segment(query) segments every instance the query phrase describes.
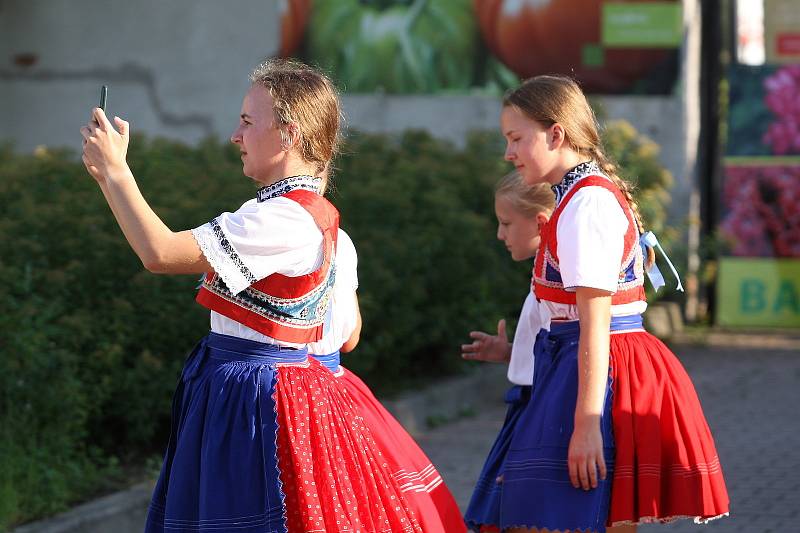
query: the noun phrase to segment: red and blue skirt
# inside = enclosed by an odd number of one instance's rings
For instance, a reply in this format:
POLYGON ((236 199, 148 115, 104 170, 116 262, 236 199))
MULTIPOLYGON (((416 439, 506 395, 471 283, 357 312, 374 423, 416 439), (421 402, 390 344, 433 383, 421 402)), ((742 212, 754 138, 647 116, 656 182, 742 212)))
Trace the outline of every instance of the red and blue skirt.
POLYGON ((507 455, 501 497, 500 528, 519 526, 558 530, 605 531, 606 526, 626 523, 665 522, 684 517, 705 521, 727 514, 729 501, 715 446, 692 383, 679 361, 660 341, 642 329, 641 316, 612 317, 609 373, 600 424, 608 475, 595 489, 587 491, 573 487, 568 476, 567 453, 572 433, 578 383, 578 355, 579 322, 552 322, 550 332, 540 331, 534 349, 534 382, 531 398, 521 415, 507 455))
POLYGON ((350 393, 324 366, 308 358, 305 350, 293 350, 212 332, 199 343, 186 361, 173 401, 173 415, 170 442, 148 512, 145 532, 207 532, 270 533, 326 531, 422 532, 401 483, 394 477, 350 393))
POLYGON ((326 366, 345 388, 369 430, 376 446, 380 451, 395 482, 399 487, 417 522, 425 533, 460 533, 466 530, 458 505, 438 472, 414 440, 377 399, 364 382, 353 373, 340 365, 339 351, 332 354, 313 356, 326 366))

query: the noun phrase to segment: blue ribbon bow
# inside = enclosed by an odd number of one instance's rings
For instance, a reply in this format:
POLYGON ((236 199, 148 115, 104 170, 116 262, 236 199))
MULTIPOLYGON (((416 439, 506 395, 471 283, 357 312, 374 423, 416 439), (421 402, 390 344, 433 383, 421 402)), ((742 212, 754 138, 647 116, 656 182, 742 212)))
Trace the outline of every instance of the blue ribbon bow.
MULTIPOLYGON (((640 244, 644 247, 656 248, 660 251, 670 268, 677 281, 677 285, 676 289, 682 292, 684 291, 679 275, 677 271, 658 241, 655 235, 651 230, 640 236, 640 244)), ((661 287, 665 285, 665 281, 663 276, 655 262, 646 273, 651 283, 656 291, 661 287)))

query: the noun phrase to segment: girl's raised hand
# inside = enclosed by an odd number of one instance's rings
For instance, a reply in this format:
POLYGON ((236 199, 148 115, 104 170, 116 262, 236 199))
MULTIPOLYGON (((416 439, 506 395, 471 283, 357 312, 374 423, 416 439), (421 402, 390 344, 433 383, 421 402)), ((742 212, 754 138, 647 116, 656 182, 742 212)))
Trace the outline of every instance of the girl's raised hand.
POLYGON ((501 319, 498 323, 497 330, 497 335, 491 335, 487 333, 479 331, 474 331, 470 332, 470 338, 474 339, 471 344, 464 344, 461 346, 462 354, 462 358, 469 360, 478 360, 487 362, 504 363, 510 361, 511 349, 511 344, 508 340, 505 319, 501 319))
POLYGON ((119 131, 110 123, 103 110, 99 108, 94 108, 92 118, 86 126, 82 127, 80 131, 83 138, 83 153, 82 160, 88 171, 98 182, 102 182, 111 175, 125 171, 127 167, 126 158, 129 141, 129 124, 118 117, 114 119, 119 131))

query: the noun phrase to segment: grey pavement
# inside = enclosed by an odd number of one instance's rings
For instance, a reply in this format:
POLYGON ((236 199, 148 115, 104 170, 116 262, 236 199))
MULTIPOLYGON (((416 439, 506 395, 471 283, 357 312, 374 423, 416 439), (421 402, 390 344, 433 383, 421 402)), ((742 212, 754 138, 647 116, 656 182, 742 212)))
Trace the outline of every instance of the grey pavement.
MULTIPOLYGON (((680 346, 674 348, 694 382, 716 442, 731 499, 731 516, 701 526, 685 519, 669 525, 648 525, 640 527, 640 531, 654 533, 660 530, 675 533, 706 531, 711 533, 800 531, 800 355, 800 350, 755 346, 748 348, 680 346)), ((428 431, 418 436, 418 441, 445 478, 463 511, 468 503, 472 488, 484 459, 502 422, 505 408, 501 398, 493 395, 476 415, 428 431)))

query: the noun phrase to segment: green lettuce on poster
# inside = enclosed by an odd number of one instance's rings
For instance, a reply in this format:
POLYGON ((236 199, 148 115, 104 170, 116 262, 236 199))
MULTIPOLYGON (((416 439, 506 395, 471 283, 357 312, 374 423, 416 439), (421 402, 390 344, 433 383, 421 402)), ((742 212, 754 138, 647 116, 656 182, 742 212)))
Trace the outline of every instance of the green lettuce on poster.
POLYGON ((476 50, 479 45, 476 23, 471 2, 466 0, 323 0, 314 3, 306 39, 307 59, 332 73, 347 92, 370 92, 380 90, 391 93, 426 93, 449 89, 466 89, 472 85, 476 50))

